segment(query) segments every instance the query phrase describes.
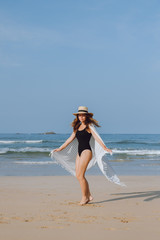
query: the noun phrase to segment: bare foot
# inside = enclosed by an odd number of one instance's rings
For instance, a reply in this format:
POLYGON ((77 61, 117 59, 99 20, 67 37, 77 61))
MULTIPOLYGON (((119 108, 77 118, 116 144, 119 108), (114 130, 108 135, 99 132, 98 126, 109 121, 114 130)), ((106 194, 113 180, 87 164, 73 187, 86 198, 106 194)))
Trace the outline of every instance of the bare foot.
POLYGON ((93 198, 90 194, 89 199, 90 202, 91 200, 92 202, 93 198))
POLYGON ((86 204, 90 201, 89 198, 83 198, 79 204, 80 205, 82 206, 86 204))

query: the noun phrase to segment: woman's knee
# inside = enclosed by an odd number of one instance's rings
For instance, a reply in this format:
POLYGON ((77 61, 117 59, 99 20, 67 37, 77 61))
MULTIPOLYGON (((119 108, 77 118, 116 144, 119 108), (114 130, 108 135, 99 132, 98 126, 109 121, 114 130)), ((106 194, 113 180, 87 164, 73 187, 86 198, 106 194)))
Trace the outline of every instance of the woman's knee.
POLYGON ((84 175, 78 172, 76 174, 76 178, 80 181, 84 180, 84 175))

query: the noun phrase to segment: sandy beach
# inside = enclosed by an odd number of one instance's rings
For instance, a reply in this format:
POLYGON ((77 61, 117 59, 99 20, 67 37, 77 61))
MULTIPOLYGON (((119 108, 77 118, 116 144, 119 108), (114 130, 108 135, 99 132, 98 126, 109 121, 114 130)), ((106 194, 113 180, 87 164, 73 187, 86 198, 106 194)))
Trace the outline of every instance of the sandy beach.
POLYGON ((84 206, 79 206, 78 204, 81 198, 80 186, 76 178, 69 176, 62 176, 24 177, 9 177, 0 177, 0 240, 8 240, 45 239, 77 239, 117 239, 122 240, 143 239, 160 239, 160 192, 159 187, 160 177, 128 176, 120 177, 122 181, 126 183, 128 187, 121 187, 112 183, 108 182, 104 176, 87 176, 94 199, 92 202, 84 206))

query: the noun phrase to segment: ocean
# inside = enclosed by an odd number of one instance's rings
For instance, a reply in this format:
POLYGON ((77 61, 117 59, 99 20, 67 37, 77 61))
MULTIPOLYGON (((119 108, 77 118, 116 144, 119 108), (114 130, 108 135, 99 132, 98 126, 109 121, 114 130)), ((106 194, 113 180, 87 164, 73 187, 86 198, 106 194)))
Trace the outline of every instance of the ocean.
MULTIPOLYGON (((51 150, 62 145, 69 136, 69 134, 24 134, 18 133, 16 134, 0 134, 0 176, 49 176, 70 175, 67 171, 50 158, 49 154, 51 150)), ((117 174, 118 175, 124 175, 155 176, 160 175, 160 134, 100 134, 107 147, 112 149, 113 153, 112 156, 108 154, 108 161, 117 174)), ((99 169, 96 165, 86 172, 89 175, 102 175, 99 169)))

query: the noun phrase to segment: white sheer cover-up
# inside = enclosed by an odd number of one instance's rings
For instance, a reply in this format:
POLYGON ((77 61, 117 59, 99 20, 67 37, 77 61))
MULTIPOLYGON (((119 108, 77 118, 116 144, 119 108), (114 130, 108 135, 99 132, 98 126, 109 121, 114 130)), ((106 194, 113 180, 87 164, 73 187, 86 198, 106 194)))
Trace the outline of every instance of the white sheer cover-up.
MULTIPOLYGON (((120 182, 120 180, 110 165, 107 160, 107 152, 102 147, 94 138, 95 137, 91 136, 90 143, 90 144, 92 151, 92 158, 89 163, 87 169, 87 170, 94 166, 97 163, 100 169, 106 178, 110 181, 114 183, 122 186, 126 186, 124 183, 120 182)), ((50 155, 53 160, 54 160, 74 176, 76 176, 75 169, 75 161, 77 156, 78 150, 78 142, 76 137, 66 148, 58 152, 51 151, 50 155)), ((99 139, 103 142, 101 138, 93 125, 91 123, 90 127, 94 132, 99 139)))

